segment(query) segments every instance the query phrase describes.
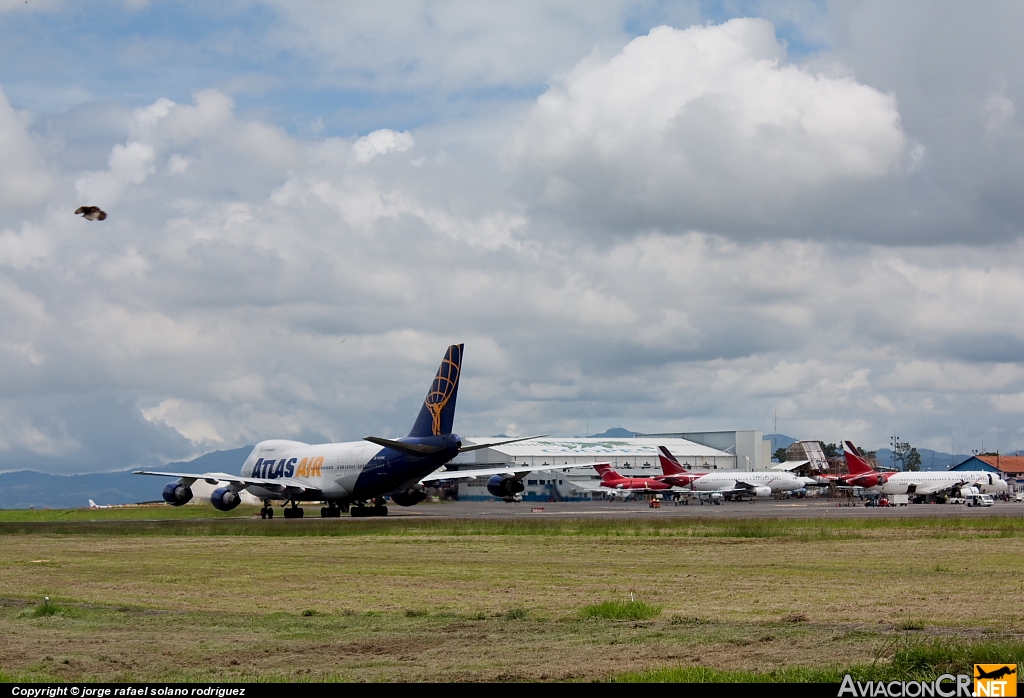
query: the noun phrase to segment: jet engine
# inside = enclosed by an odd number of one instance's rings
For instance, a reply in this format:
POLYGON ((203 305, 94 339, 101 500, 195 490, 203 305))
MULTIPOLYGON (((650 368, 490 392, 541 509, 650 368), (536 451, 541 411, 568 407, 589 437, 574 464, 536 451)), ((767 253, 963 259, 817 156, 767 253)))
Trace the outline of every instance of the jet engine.
POLYGON ((760 498, 764 498, 772 496, 772 491, 770 487, 766 486, 758 486, 753 488, 752 489, 752 493, 755 497, 760 498))
POLYGON ((398 493, 394 493, 390 495, 391 501, 400 506, 407 507, 414 505, 425 500, 427 496, 422 487, 413 487, 398 493))
POLYGON ((850 485, 868 488, 872 487, 885 485, 886 480, 883 474, 866 474, 852 478, 848 481, 850 485))
POLYGON ((237 492, 229 487, 222 487, 213 491, 211 495, 211 502, 215 508, 221 511, 228 511, 233 509, 239 505, 241 500, 237 492))
POLYGON ((191 500, 193 496, 193 491, 176 480, 167 484, 163 490, 162 495, 164 500, 169 504, 173 506, 182 506, 191 500))
POLYGON ((499 475, 495 475, 488 479, 487 486, 487 490, 494 496, 503 498, 510 497, 524 491, 525 487, 522 481, 514 477, 510 477, 499 475))
POLYGON ((961 487, 960 496, 964 498, 971 496, 980 494, 980 489, 976 487, 971 486, 961 487))

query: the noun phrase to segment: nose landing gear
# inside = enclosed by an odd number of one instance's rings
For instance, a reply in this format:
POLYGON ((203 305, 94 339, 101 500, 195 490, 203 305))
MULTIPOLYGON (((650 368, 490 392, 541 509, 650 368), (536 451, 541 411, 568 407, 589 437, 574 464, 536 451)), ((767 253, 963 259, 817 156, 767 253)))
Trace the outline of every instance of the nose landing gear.
POLYGON ((270 500, 264 500, 264 507, 260 510, 261 519, 273 519, 274 513, 270 500))

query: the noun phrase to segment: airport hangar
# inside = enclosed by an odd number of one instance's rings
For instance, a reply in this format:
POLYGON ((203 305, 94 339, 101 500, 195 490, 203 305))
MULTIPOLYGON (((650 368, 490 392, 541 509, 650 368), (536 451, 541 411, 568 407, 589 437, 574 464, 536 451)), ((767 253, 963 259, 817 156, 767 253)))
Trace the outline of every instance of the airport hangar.
MULTIPOLYGON (((537 468, 524 478, 525 490, 522 494, 525 501, 570 501, 591 499, 591 491, 575 486, 575 482, 597 487, 601 478, 591 466, 562 471, 578 463, 609 462, 624 475, 643 476, 661 474, 657 446, 665 446, 685 465, 703 469, 768 470, 771 464, 771 442, 763 440, 761 431, 718 431, 714 432, 686 432, 659 434, 642 434, 632 438, 542 438, 463 453, 447 465, 449 469, 493 468, 508 465, 520 466, 527 464, 537 468)), ((486 490, 486 478, 459 482, 458 495, 460 500, 476 501, 496 499, 486 490)), ((463 439, 466 444, 485 443, 494 439, 483 437, 463 439)))

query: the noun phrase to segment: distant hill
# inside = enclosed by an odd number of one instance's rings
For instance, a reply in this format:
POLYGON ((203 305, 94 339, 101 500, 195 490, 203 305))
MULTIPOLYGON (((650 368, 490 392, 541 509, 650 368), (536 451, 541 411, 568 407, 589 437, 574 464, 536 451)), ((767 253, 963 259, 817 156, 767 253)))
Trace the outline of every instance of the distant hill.
POLYGON ((786 435, 780 434, 765 434, 762 438, 773 443, 774 444, 773 449, 781 448, 787 448, 798 440, 786 435))
MULTIPOLYGON (((25 470, 0 474, 0 509, 49 508, 70 508, 87 507, 90 498, 100 505, 123 504, 159 500, 164 482, 160 478, 132 475, 130 471, 62 476, 25 470)), ((169 463, 157 470, 201 473, 213 471, 236 473, 253 447, 245 446, 237 449, 211 452, 188 462, 169 463)))
MULTIPOLYGON (((952 465, 956 465, 966 460, 971 456, 964 454, 951 455, 945 452, 937 452, 930 449, 918 448, 921 459, 921 470, 926 471, 932 470, 939 471, 948 469, 952 465)), ((774 448, 787 448, 798 440, 782 434, 766 434, 763 438, 774 443, 774 448)), ((879 466, 883 468, 894 468, 893 453, 891 449, 881 448, 876 450, 876 456, 879 466)), ((862 450, 873 450, 864 445, 856 444, 862 450)))
POLYGON ((630 438, 635 437, 638 432, 633 432, 624 428, 618 427, 614 428, 610 428, 603 433, 591 435, 589 438, 630 438))
MULTIPOLYGON (((930 449, 919 448, 918 451, 921 457, 921 471, 928 471, 932 470, 939 471, 947 470, 952 465, 956 465, 967 460, 972 456, 966 454, 957 454, 951 455, 946 452, 937 452, 930 449)), ((887 448, 877 449, 876 457, 880 467, 894 468, 893 451, 887 448)))

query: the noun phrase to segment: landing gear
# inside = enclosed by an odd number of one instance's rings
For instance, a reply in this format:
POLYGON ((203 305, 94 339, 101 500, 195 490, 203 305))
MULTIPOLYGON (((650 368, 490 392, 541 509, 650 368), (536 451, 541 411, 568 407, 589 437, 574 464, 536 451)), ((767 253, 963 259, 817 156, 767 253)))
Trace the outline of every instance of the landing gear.
POLYGON ((341 513, 341 508, 334 503, 330 503, 329 507, 321 507, 320 514, 322 518, 335 518, 340 517, 341 513))
POLYGON ((273 519, 274 513, 270 500, 264 500, 264 507, 260 510, 261 519, 273 519))
POLYGON ((368 507, 361 503, 351 508, 351 515, 354 517, 363 517, 384 516, 388 516, 388 508, 384 503, 383 499, 379 498, 374 500, 374 506, 368 507))
POLYGON ((285 518, 303 518, 304 512, 302 508, 298 507, 296 502, 292 500, 291 505, 293 506, 284 508, 284 514, 285 518))

